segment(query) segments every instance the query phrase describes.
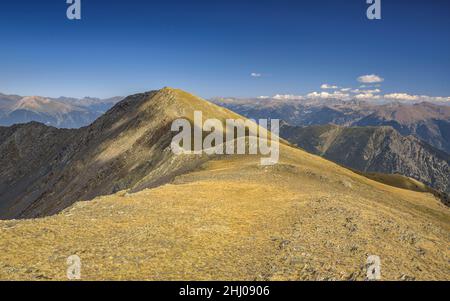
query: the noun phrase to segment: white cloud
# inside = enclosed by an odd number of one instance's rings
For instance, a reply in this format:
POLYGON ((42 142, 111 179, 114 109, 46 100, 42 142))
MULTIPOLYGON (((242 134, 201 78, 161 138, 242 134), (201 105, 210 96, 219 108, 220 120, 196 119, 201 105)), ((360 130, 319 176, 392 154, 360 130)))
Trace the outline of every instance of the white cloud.
POLYGON ((388 94, 384 95, 384 98, 393 100, 412 101, 418 101, 420 97, 416 95, 410 95, 406 93, 390 93, 392 94, 388 94))
POLYGON ((355 89, 351 90, 352 93, 363 94, 377 94, 381 92, 381 90, 379 89, 355 89))
POLYGON ((405 93, 390 93, 392 94, 388 94, 384 95, 384 98, 388 100, 411 102, 415 103, 418 102, 440 102, 445 103, 450 102, 450 97, 435 97, 424 95, 412 95, 405 93))
POLYGON ((363 84, 363 85, 358 86, 361 88, 378 88, 382 86, 380 84, 368 85, 363 84))
POLYGON ((339 99, 344 100, 349 98, 351 96, 347 93, 343 93, 340 91, 334 91, 333 93, 323 92, 312 92, 306 95, 307 98, 312 98, 331 99, 339 99))
POLYGON ((437 97, 422 95, 412 95, 405 93, 398 93, 382 94, 380 89, 365 90, 355 89, 346 93, 340 90, 331 92, 321 91, 315 91, 305 95, 283 94, 278 94, 272 97, 264 96, 259 96, 258 99, 272 99, 282 101, 295 101, 319 99, 324 100, 330 99, 331 100, 335 100, 348 101, 354 99, 366 101, 370 102, 371 101, 416 103, 425 102, 440 103, 450 105, 450 97, 437 97))
POLYGON ((379 95, 375 95, 371 93, 363 93, 359 94, 356 94, 354 97, 355 99, 368 101, 375 100, 380 100, 381 98, 381 96, 379 95))
MULTIPOLYGON (((379 76, 374 74, 359 76, 357 80, 361 83, 359 88, 352 88, 348 87, 344 88, 337 85, 324 83, 319 87, 323 90, 332 90, 330 91, 315 91, 305 95, 283 94, 278 94, 272 97, 266 96, 259 96, 258 99, 271 99, 285 101, 312 100, 317 99, 325 100, 330 99, 346 101, 354 99, 366 101, 387 102, 401 102, 412 103, 429 102, 450 105, 450 97, 441 97, 422 95, 413 95, 406 93, 397 93, 381 94, 382 92, 380 83, 385 80, 379 76)), ((251 77, 262 77, 262 73, 251 73, 251 77)))
POLYGON ((320 92, 315 91, 304 95, 282 94, 278 94, 272 97, 273 99, 280 100, 295 100, 316 99, 340 99, 344 100, 349 98, 350 95, 339 91, 335 91, 331 93, 322 91, 320 92))
POLYGON ((358 77, 358 81, 365 84, 369 84, 380 83, 384 81, 384 79, 377 75, 373 74, 369 75, 365 75, 358 77))
MULTIPOLYGON (((379 103, 399 102, 412 103, 429 102, 450 105, 450 97, 441 97, 422 95, 413 95, 406 93, 394 93, 382 94, 382 91, 380 83, 385 80, 378 75, 373 74, 361 76, 357 79, 362 83, 359 88, 343 87, 333 84, 329 84, 325 83, 321 85, 321 89, 326 91, 314 91, 305 95, 283 94, 278 94, 272 97, 266 96, 259 96, 258 99, 271 99, 283 101, 291 101, 328 100, 336 100, 347 101, 356 99, 370 102, 371 101, 379 103)), ((262 74, 252 74, 252 76, 258 77, 262 74)))
POLYGON ((273 95, 273 99, 280 100, 301 100, 305 98, 304 96, 295 95, 289 94, 278 94, 274 96, 273 95))
POLYGON ((322 84, 321 87, 321 89, 338 89, 339 87, 335 85, 326 84, 322 84))

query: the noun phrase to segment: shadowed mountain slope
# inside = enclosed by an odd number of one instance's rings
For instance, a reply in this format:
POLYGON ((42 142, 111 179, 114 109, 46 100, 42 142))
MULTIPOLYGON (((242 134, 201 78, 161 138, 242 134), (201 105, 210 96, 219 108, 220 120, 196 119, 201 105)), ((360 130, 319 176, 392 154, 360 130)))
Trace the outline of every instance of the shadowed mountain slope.
POLYGON ((450 106, 439 106, 429 103, 419 103, 421 104, 407 105, 397 104, 381 106, 373 113, 353 124, 357 126, 391 126, 396 129, 399 133, 405 136, 412 135, 439 149, 443 150, 450 154, 450 106))
POLYGON ((48 215, 56 213, 79 200, 88 200, 100 195, 110 194, 125 189, 137 190, 166 182, 175 175, 195 167, 199 163, 184 156, 174 157, 170 147, 172 136, 170 129, 173 120, 184 116, 192 118, 194 108, 203 111, 204 118, 211 116, 224 120, 228 117, 232 118, 238 115, 179 90, 167 89, 127 97, 88 127, 71 131, 49 128, 35 123, 16 126, 5 130, 0 141, 1 165, 6 167, 1 170, 0 191, 0 218, 28 218, 48 215), (40 139, 43 131, 46 135, 46 139, 40 139))
POLYGON ((442 192, 450 192, 450 156, 411 136, 404 137, 391 127, 342 127, 333 125, 304 127, 295 127, 284 125, 281 130, 281 136, 296 145, 308 151, 348 167, 364 172, 374 172, 390 174, 399 174, 416 179, 442 192))

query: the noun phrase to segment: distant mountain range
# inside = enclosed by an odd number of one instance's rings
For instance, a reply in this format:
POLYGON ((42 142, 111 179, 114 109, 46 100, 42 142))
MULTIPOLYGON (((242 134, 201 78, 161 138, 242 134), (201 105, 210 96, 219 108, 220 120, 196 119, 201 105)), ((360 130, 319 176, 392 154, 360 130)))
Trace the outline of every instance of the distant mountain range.
POLYGON ((347 127, 332 125, 301 127, 283 125, 280 136, 311 153, 322 156, 327 159, 348 167, 364 172, 373 172, 404 175, 420 181, 440 191, 450 193, 450 155, 433 147, 422 141, 412 136, 401 136, 394 128, 385 126, 347 127))
POLYGON ((0 94, 0 126, 7 126, 34 121, 61 128, 77 128, 85 126, 91 123, 115 104, 123 98, 121 97, 116 97, 105 99, 91 98, 87 97, 82 99, 62 97, 58 98, 51 98, 36 96, 30 96, 24 97, 16 95, 8 95, 0 94))
POLYGON ((315 99, 297 101, 273 99, 249 99, 215 98, 212 102, 226 107, 249 118, 278 118, 290 125, 297 126, 325 125, 330 124, 345 126, 391 126, 404 136, 412 135, 443 151, 450 153, 450 106, 444 105, 438 105, 426 102, 413 104, 393 103, 381 104, 373 104, 369 102, 355 100, 351 101, 315 99))
POLYGON ((394 104, 384 105, 376 108, 373 113, 352 124, 358 126, 391 126, 396 129, 399 133, 405 136, 412 135, 439 149, 443 150, 450 154, 450 106, 441 106, 429 103, 420 103, 418 104, 410 105, 394 104))

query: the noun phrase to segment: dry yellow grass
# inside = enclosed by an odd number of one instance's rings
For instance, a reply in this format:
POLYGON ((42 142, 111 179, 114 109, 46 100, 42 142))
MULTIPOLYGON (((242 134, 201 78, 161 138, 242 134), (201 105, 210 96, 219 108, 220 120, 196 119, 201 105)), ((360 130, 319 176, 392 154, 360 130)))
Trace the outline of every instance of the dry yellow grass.
POLYGON ((173 183, 132 194, 121 192, 111 196, 100 197, 88 202, 79 202, 57 215, 41 219, 0 222, 0 279, 66 279, 66 258, 74 253, 82 259, 82 280, 126 279, 131 280, 239 280, 365 279, 367 255, 378 255, 381 259, 381 271, 383 279, 450 279, 449 252, 450 217, 449 210, 430 194, 410 191, 392 187, 370 180, 332 163, 294 148, 282 144, 280 164, 268 167, 260 166, 258 156, 224 156, 205 163, 199 170, 177 177, 173 183))

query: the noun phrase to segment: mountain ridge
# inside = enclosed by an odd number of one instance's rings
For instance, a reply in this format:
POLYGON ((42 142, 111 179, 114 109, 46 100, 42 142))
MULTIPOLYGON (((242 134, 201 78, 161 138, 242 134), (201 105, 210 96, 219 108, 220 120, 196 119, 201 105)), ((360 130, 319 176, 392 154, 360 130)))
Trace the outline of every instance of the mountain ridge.
MULTIPOLYGON (((449 243, 450 211, 430 193, 397 188, 370 179, 332 162, 285 143, 280 143, 280 160, 277 165, 261 166, 260 155, 183 155, 175 157, 167 147, 172 136, 168 127, 174 118, 191 117, 194 110, 201 110, 206 118, 244 118, 239 115, 180 90, 165 89, 129 96, 88 127, 77 130, 61 130, 34 123, 6 128, 0 126, 0 163, 12 162, 22 170, 8 176, 9 168, 1 170, 0 181, 18 179, 30 169, 36 170, 42 180, 31 184, 21 193, 37 197, 34 201, 16 200, 12 205, 24 205, 25 209, 15 215, 16 220, 0 220, 0 279, 30 280, 35 279, 59 280, 67 278, 67 257, 76 254, 82 261, 82 280, 232 280, 366 280, 368 254, 376 254, 383 262, 383 280, 422 279, 446 279, 447 250, 449 243), (42 147, 26 147, 34 142, 33 137, 42 147), (56 135, 62 138, 49 144, 56 135), (39 155, 43 160, 28 160, 39 155), (3 152, 7 146, 13 151, 3 152)), ((7 186, 15 190, 14 183, 8 182, 7 186)))
POLYGON ((55 98, 36 96, 30 96, 6 95, 0 93, 0 126, 7 126, 35 121, 61 128, 79 128, 88 125, 116 103, 123 97, 114 97, 106 99, 90 98, 86 98, 80 99, 63 97, 55 98))
POLYGON ((355 126, 391 126, 404 136, 412 135, 443 151, 450 153, 450 106, 441 105, 425 102, 410 104, 399 103, 375 104, 365 101, 346 101, 334 99, 312 99, 297 101, 292 100, 264 99, 218 99, 212 100, 249 118, 258 118, 262 116, 280 119, 292 126, 310 126, 331 124, 350 127, 355 126))
MULTIPOLYGON (((33 182, 32 170, 23 171, 23 177, 17 177, 14 164, 9 166, 6 162, 20 162, 22 153, 34 148, 30 145, 17 143, 24 140, 24 132, 4 138, 0 146, 0 151, 3 155, 0 161, 9 167, 2 170, 0 185, 7 186, 0 194, 0 199, 8 198, 2 202, 3 207, 0 218, 27 218, 54 214, 77 201, 91 199, 99 195, 110 194, 124 189, 139 190, 166 182, 178 174, 196 167, 202 156, 174 156, 170 148, 173 134, 170 129, 173 120, 184 117, 193 118, 193 107, 202 110, 205 118, 209 115, 223 119, 230 117, 244 118, 236 114, 180 90, 165 88, 163 89, 129 96, 113 107, 89 126, 75 130, 70 130, 70 141, 63 147, 52 149, 51 145, 60 143, 59 139, 66 141, 67 137, 61 138, 68 130, 48 129, 56 133, 57 141, 46 142, 42 147, 44 153, 52 158, 48 160, 36 160, 36 166, 42 163, 40 177, 33 182), (10 191, 14 191, 15 197, 10 197, 10 191), (22 182, 30 183, 25 187, 22 182)), ((14 128, 26 128, 36 123, 14 126, 14 128)), ((32 141, 41 139, 37 135, 32 141)), ((34 166, 33 170, 40 170, 34 166)))
POLYGON ((386 126, 376 127, 344 127, 332 125, 304 127, 292 127, 285 124, 281 130, 281 136, 289 141, 311 153, 316 154, 343 165, 364 172, 374 172, 390 174, 398 173, 418 180, 442 192, 450 193, 450 180, 448 176, 450 172, 450 155, 443 152, 412 136, 401 136, 394 128, 386 126))

